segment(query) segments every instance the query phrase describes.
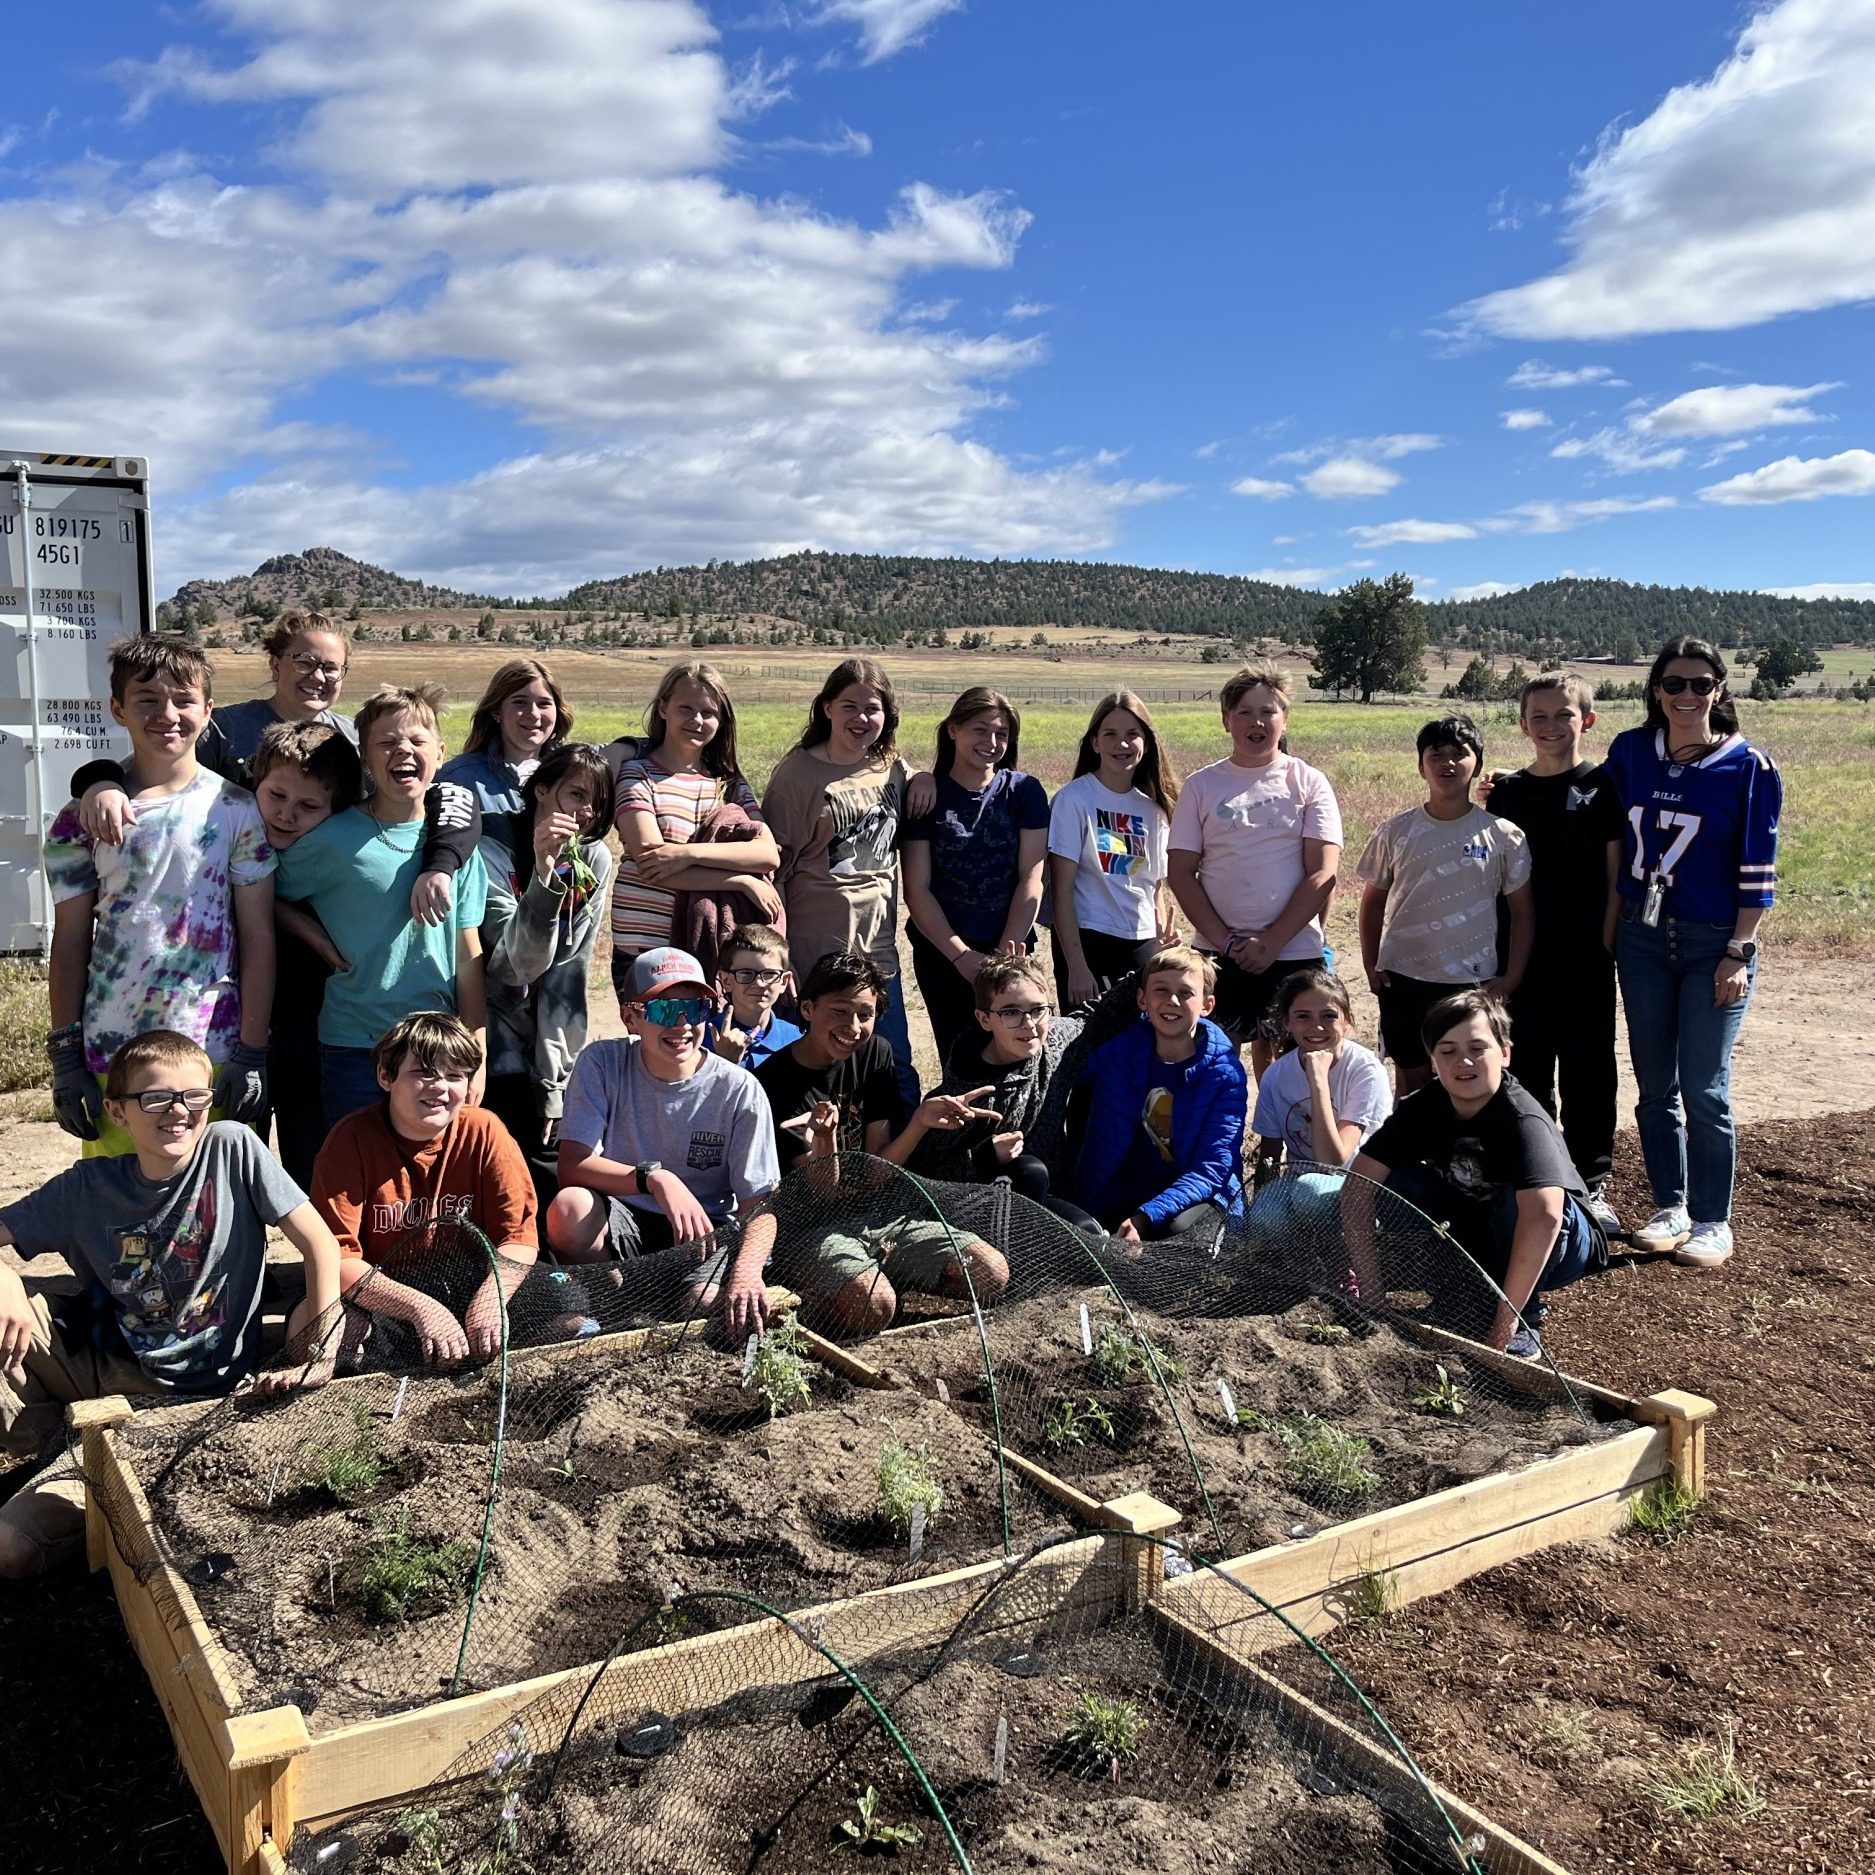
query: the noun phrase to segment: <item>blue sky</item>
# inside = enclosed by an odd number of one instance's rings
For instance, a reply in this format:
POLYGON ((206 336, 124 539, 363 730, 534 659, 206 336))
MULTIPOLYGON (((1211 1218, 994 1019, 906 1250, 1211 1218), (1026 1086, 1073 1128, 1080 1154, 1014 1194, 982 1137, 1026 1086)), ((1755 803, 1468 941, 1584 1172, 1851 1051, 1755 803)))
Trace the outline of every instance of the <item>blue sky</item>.
POLYGON ((159 584, 250 569, 262 556, 325 543, 403 572, 480 590, 533 593, 650 564, 825 549, 1118 558, 1325 585, 1403 568, 1436 598, 1578 572, 1671 583, 1875 593, 1875 141, 1875 0, 1410 8, 957 0, 469 0, 395 8, 360 0, 222 0, 155 7, 92 2, 81 34, 43 7, 8 22, 13 80, 0 95, 0 262, 11 290, 0 364, 0 443, 146 453, 157 481, 159 584))

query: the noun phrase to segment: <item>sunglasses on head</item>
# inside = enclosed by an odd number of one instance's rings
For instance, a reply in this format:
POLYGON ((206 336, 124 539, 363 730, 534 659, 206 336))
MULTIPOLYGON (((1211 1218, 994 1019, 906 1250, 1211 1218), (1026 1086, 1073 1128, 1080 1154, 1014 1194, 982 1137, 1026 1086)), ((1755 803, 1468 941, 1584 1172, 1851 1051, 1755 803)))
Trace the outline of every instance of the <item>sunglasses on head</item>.
POLYGON ((144 1112, 153 1114, 166 1112, 178 1107, 190 1114, 198 1114, 209 1108, 213 1099, 212 1089, 200 1088, 196 1089, 156 1089, 139 1092, 132 1097, 144 1112))
POLYGON ((1710 675, 1691 677, 1680 675, 1668 675, 1658 679, 1658 688, 1669 695, 1676 696, 1690 689, 1696 696, 1705 697, 1711 695, 1720 687, 1721 680, 1710 675))
POLYGON ((659 1027, 696 1026, 702 1024, 714 1006, 708 998, 697 995, 683 997, 651 997, 643 1005, 647 1020, 659 1027))

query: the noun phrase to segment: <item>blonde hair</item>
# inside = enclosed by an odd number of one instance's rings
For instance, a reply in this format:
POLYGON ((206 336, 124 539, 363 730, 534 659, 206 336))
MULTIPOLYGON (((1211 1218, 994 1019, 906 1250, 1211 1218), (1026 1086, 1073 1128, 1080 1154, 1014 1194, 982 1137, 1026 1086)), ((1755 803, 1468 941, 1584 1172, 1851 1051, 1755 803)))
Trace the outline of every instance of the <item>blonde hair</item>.
POLYGON ((1245 665, 1223 685, 1219 692, 1220 714, 1227 718, 1250 688, 1260 686, 1270 689, 1287 717, 1292 706, 1287 675, 1277 666, 1270 663, 1245 665))
POLYGON ((781 931, 765 923, 738 924, 720 947, 718 955, 718 969, 730 969, 730 960, 739 952, 745 951, 762 958, 781 961, 785 968, 789 954, 787 942, 781 931))
POLYGON ((1551 689, 1560 690, 1571 704, 1584 713, 1592 711, 1595 699, 1593 684, 1574 671, 1547 671, 1530 678, 1522 687, 1519 697, 1519 714, 1520 720, 1532 695, 1539 691, 1551 689))
POLYGON ((1149 958, 1140 971, 1141 985, 1152 975, 1170 971, 1193 970, 1200 976, 1204 992, 1207 996, 1214 993, 1217 979, 1216 961, 1210 954, 1183 943, 1163 947, 1149 958))
POLYGON ((351 641, 349 626, 318 611, 293 609, 281 613, 259 641, 260 648, 270 657, 279 657, 285 654, 295 639, 305 634, 317 632, 335 636, 345 643, 348 663, 351 641))
POLYGON ((121 1102, 133 1097, 132 1081, 141 1071, 161 1067, 199 1066, 206 1080, 212 1084, 214 1067, 205 1050, 194 1040, 174 1030, 158 1029, 137 1035, 121 1045, 109 1060, 104 1089, 104 1099, 121 1102))
POLYGON ((649 744, 640 757, 662 745, 669 728, 663 711, 678 684, 689 681, 711 692, 717 703, 721 720, 716 733, 697 758, 704 772, 721 781, 743 780, 739 766, 736 718, 733 703, 720 672, 707 661, 685 660, 672 665, 665 672, 644 717, 649 744))
POLYGON ((377 721, 388 716, 412 716, 433 732, 438 731, 441 713, 446 703, 447 693, 442 685, 427 681, 408 686, 381 684, 356 712, 354 721, 360 745, 364 744, 377 721))

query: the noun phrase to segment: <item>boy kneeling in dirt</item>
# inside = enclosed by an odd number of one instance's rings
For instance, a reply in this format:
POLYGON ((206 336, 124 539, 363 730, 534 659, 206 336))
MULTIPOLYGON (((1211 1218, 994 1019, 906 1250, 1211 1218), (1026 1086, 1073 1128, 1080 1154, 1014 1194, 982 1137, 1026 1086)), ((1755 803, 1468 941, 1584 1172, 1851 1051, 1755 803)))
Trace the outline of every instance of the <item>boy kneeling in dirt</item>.
MULTIPOLYGON (((208 1120, 216 1071, 204 1049, 180 1033, 156 1029, 124 1042, 110 1060, 103 1095, 108 1115, 132 1139, 133 1154, 80 1161, 32 1194, 0 1209, 0 1245, 15 1245, 27 1257, 61 1254, 89 1292, 49 1302, 0 1264, 0 1448, 29 1457, 57 1448, 68 1403, 118 1394, 176 1400, 228 1394, 254 1374, 260 1354, 260 1311, 266 1228, 277 1224, 305 1261, 307 1295, 289 1324, 290 1337, 321 1321, 339 1298, 340 1248, 313 1206, 247 1126, 208 1120)), ((82 1540, 84 1488, 75 1457, 60 1458, 0 1508, 0 1577, 32 1576, 74 1556, 82 1540)), ((267 1376, 263 1388, 321 1384, 331 1374, 331 1351, 286 1377, 267 1376)))
MULTIPOLYGON (((1002 1253, 967 1231, 955 1231, 935 1215, 897 1215, 861 1225, 853 1219, 878 1212, 891 1175, 839 1166, 838 1155, 866 1154, 902 1166, 929 1135, 956 1133, 973 1124, 997 1122, 998 1115, 972 1104, 990 1088, 925 1098, 896 1137, 891 1128, 897 1097, 893 1050, 873 1032, 889 986, 873 962, 857 952, 831 952, 815 963, 800 991, 799 1011, 807 1032, 761 1065, 756 1076, 773 1108, 777 1152, 784 1171, 807 1167, 801 1187, 784 1187, 774 1275, 802 1293, 809 1322, 849 1335, 872 1334, 890 1325, 903 1290, 987 1301, 1007 1287, 1010 1272, 1002 1253), (848 1219, 838 1217, 841 1199, 849 1199, 848 1219), (835 1221, 852 1222, 849 1229, 828 1229, 835 1221)), ((908 1198, 915 1189, 910 1179, 901 1182, 908 1198)))
MULTIPOLYGON (((503 1309, 537 1259, 536 1194, 522 1151, 494 1113, 465 1103, 484 1056, 475 1034, 454 1014, 420 1011, 393 1024, 372 1049, 372 1066, 385 1099, 349 1114, 332 1129, 314 1164, 314 1201, 341 1248, 341 1285, 348 1300, 379 1315, 408 1323, 426 1364, 443 1365, 493 1358, 501 1348, 503 1309), (452 1225, 469 1225, 494 1247, 499 1267, 489 1270, 479 1245, 465 1255, 452 1225), (467 1290, 461 1319, 434 1291, 467 1290)), ((347 1312, 345 1348, 355 1351, 364 1322, 355 1309, 347 1312)))
MULTIPOLYGON (((1488 1328, 1478 1321, 1448 1323, 1516 1356, 1539 1358, 1543 1295, 1607 1264, 1607 1237, 1588 1207, 1589 1189, 1573 1164, 1556 1123, 1509 1073, 1511 1025, 1503 1003, 1482 989, 1467 989, 1433 1004, 1419 1033, 1437 1079, 1406 1097, 1353 1158, 1342 1196, 1343 1224, 1356 1282, 1362 1296, 1384 1297, 1386 1284, 1376 1256, 1373 1184, 1385 1184, 1432 1219, 1438 1219, 1502 1293, 1488 1328)), ((1424 1288, 1426 1271, 1394 1286, 1424 1288)))

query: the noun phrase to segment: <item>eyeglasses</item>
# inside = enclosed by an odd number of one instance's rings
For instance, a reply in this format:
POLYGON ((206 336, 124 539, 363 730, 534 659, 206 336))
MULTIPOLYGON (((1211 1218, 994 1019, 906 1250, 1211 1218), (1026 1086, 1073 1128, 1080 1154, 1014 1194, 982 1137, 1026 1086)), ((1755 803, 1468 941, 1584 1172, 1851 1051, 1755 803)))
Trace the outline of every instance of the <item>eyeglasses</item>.
POLYGON ((696 1026, 703 1022, 713 1007, 710 1000, 701 996, 684 997, 655 997, 647 999, 643 1005, 647 1021, 658 1027, 696 1026))
POLYGON ((1005 1028, 1016 1028, 1030 1022, 1043 1022, 1050 1012, 1046 1005, 1022 1005, 993 1008, 988 1013, 1005 1028))
POLYGON ((1681 675, 1666 675, 1658 680, 1658 688, 1669 695, 1676 696, 1690 689, 1696 696, 1705 697, 1711 695, 1720 687, 1721 680, 1713 676, 1688 677, 1681 675))
POLYGON ((311 654, 293 654, 290 660, 302 675, 334 679, 343 677, 345 668, 344 664, 323 660, 311 654))
POLYGON ((203 1112, 209 1108, 213 1099, 213 1090, 204 1088, 188 1089, 157 1089, 140 1092, 133 1097, 140 1108, 146 1113, 159 1114, 180 1107, 191 1115, 203 1112))
POLYGON ((779 981, 785 972, 779 969, 762 969, 740 968, 723 972, 740 987, 770 987, 779 981))

